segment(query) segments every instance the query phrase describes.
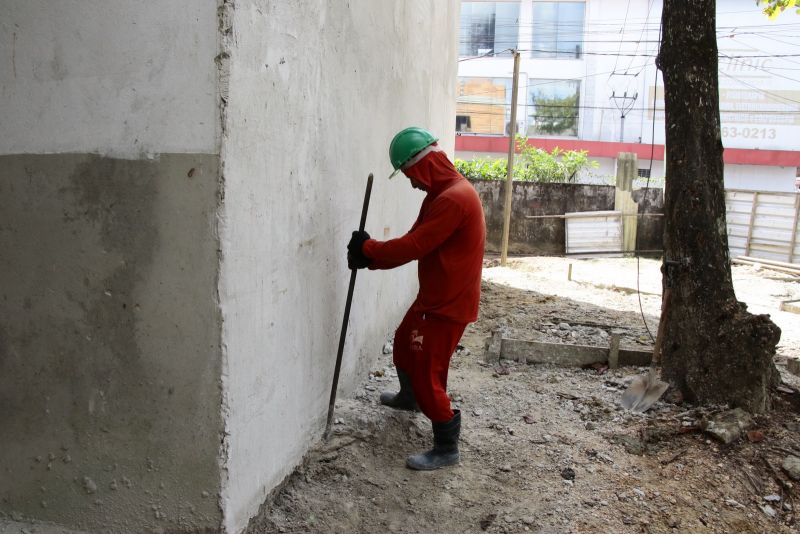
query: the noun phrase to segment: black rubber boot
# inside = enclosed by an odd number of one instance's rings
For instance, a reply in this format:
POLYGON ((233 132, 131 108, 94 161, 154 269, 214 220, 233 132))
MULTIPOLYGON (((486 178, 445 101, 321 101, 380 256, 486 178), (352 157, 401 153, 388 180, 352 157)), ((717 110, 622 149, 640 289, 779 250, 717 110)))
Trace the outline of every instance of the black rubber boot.
POLYGON ((397 409, 414 411, 419 409, 414 396, 410 378, 405 372, 398 369, 397 372, 400 385, 400 391, 396 394, 389 392, 380 393, 380 403, 389 407, 397 409))
POLYGON ((409 456, 406 463, 407 467, 414 470, 433 470, 456 464, 460 461, 458 445, 461 423, 461 415, 459 410, 455 410, 453 418, 445 423, 432 423, 434 440, 434 448, 424 453, 409 456))

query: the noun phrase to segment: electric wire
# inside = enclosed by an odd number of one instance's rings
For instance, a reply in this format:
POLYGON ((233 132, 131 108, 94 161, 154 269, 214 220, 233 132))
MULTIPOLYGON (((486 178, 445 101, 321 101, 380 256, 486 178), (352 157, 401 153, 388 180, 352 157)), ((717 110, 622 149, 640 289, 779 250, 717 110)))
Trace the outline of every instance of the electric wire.
MULTIPOLYGON (((655 138, 656 112, 658 91, 657 92, 658 82, 658 74, 659 70, 656 64, 654 79, 653 107, 650 157, 643 200, 647 202, 654 158, 655 138)), ((649 337, 655 346, 656 341, 648 325, 644 314, 640 286, 640 280, 641 276, 640 269, 640 253, 636 250, 635 254, 637 265, 637 282, 636 280, 637 296, 642 320, 649 337)), ((663 19, 659 31, 659 42, 662 39, 663 19)), ((664 251, 664 262, 666 259, 666 251, 664 251)), ((666 170, 666 154, 664 165, 666 170)), ((665 193, 666 191, 666 178, 665 180, 665 193)), ((661 45, 659 43, 659 51, 661 45)))
MULTIPOLYGON (((778 73, 772 72, 766 69, 767 68, 760 67, 756 65, 748 65, 748 67, 768 73, 774 76, 789 80, 795 82, 800 83, 800 79, 794 78, 789 77, 778 73)), ((728 58, 730 57, 724 54, 720 54, 722 58, 728 58)))
MULTIPOLYGON (((623 22, 622 28, 620 32, 621 35, 619 45, 618 52, 612 72, 612 73, 609 77, 613 76, 616 72, 617 67, 619 59, 619 53, 621 52, 624 38, 625 34, 625 28, 627 21, 629 13, 630 8, 631 0, 628 0, 626 8, 625 16, 623 22)), ((636 50, 638 53, 638 45, 636 50)))
POLYGON ((787 97, 782 96, 760 88, 745 81, 741 79, 736 77, 720 71, 719 73, 726 77, 734 80, 740 83, 767 95, 796 104, 800 104, 800 101, 791 99, 787 97))
MULTIPOLYGON (((644 35, 646 27, 644 25, 640 34, 639 39, 636 44, 636 49, 634 50, 638 53, 639 47, 644 40, 644 35)), ((650 0, 648 6, 646 15, 645 20, 649 21, 649 20, 655 0, 650 0)), ((631 58, 628 66, 625 71, 625 75, 628 73, 633 63, 635 58, 631 58)), ((643 71, 645 67, 641 67, 643 68, 636 73, 633 77, 637 77, 643 71)), ((647 41, 648 43, 652 41, 647 41)))

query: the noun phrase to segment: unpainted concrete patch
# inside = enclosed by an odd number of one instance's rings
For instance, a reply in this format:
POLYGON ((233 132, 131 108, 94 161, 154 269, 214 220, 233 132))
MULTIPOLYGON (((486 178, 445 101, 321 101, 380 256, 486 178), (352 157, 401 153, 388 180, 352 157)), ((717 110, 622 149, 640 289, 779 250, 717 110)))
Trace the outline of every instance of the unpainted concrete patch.
POLYGON ((219 493, 218 448, 221 426, 219 378, 219 309, 214 299, 218 248, 213 226, 217 198, 219 157, 205 154, 163 154, 153 160, 124 160, 85 154, 25 155, 0 156, 0 275, 0 479, 0 511, 93 531, 127 532, 189 530, 219 526, 221 515, 215 499, 202 499, 201 492, 219 493))

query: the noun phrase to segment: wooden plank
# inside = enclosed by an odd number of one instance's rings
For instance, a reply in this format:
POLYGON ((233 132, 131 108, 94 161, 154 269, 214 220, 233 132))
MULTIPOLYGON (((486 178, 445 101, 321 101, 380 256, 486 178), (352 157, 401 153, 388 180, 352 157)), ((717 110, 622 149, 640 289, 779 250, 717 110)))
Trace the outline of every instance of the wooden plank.
POLYGON ((757 211, 758 192, 754 192, 752 201, 749 224, 748 225, 748 234, 746 240, 745 251, 745 255, 749 255, 751 246, 751 242, 755 219, 756 209, 757 211))
POLYGON ((797 228, 798 220, 800 217, 800 195, 795 195, 795 209, 792 227, 791 241, 790 244, 788 260, 789 263, 793 263, 795 254, 795 247, 797 240, 797 235, 798 231, 797 228))
POLYGON ((754 266, 755 265, 760 265, 762 268, 775 271, 793 275, 800 276, 800 270, 794 269, 788 269, 786 268, 759 262, 759 261, 742 260, 738 258, 731 259, 731 263, 754 266))
POLYGON ((790 301, 786 301, 782 302, 780 306, 780 310, 789 312, 797 314, 800 314, 800 300, 792 300, 790 301))
POLYGON ((796 269, 800 270, 800 264, 789 263, 778 261, 759 258, 755 257, 742 256, 738 258, 740 260, 770 265, 791 269, 796 269))
MULTIPOLYGON (((500 353, 502 358, 525 363, 551 364, 564 367, 579 367, 595 363, 609 362, 609 348, 603 347, 529 341, 503 338, 500 353)), ((619 348, 618 365, 630 365, 641 366, 648 365, 652 356, 652 351, 619 348)))

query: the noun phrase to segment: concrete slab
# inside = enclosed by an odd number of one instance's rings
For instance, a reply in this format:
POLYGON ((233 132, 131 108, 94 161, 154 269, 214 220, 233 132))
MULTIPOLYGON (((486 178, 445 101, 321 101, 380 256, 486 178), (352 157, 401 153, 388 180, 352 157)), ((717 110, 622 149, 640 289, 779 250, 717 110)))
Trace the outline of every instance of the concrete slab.
MULTIPOLYGON (((513 360, 523 363, 544 363, 567 367, 578 367, 590 364, 609 361, 609 349, 604 347, 551 343, 510 339, 503 338, 500 353, 502 358, 513 360)), ((633 349, 619 348, 618 361, 619 365, 645 366, 649 364, 652 357, 652 352, 633 349)))

